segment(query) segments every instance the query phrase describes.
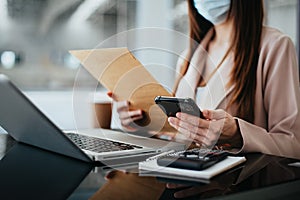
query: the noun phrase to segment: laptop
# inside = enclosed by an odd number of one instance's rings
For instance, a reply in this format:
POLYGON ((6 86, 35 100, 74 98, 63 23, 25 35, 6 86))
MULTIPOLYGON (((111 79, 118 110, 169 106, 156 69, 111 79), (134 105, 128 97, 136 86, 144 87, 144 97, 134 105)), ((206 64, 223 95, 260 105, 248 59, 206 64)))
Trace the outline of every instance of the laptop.
POLYGON ((143 160, 148 157, 163 152, 171 150, 185 150, 185 144, 140 136, 130 134, 106 129, 94 129, 70 131, 66 132, 61 130, 51 121, 4 75, 0 74, 0 93, 1 97, 0 104, 0 125, 17 141, 71 157, 88 162, 94 162, 103 165, 112 165, 126 163, 137 162, 143 160))

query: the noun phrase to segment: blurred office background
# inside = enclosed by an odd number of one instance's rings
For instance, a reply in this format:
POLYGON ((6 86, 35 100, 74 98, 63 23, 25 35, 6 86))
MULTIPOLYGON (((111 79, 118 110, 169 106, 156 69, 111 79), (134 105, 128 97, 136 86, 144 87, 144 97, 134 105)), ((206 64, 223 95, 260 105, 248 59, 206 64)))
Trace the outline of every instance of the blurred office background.
MULTIPOLYGON (((81 65, 67 51, 73 49, 91 49, 97 47, 100 43, 117 34, 133 29, 149 27, 155 27, 178 31, 183 34, 188 34, 187 7, 187 0, 62 0, 0 0, 0 73, 6 74, 55 122, 62 128, 66 129, 75 128, 85 128, 91 126, 91 120, 89 116, 82 116, 82 122, 74 121, 73 97, 74 81, 76 80, 76 89, 84 91, 94 87, 95 82, 89 74, 77 76, 81 65)), ((278 28, 291 37, 297 49, 299 49, 299 0, 265 0, 266 15, 265 24, 278 28)), ((153 69, 149 70, 157 80, 163 80, 165 85, 171 87, 173 83, 172 74, 167 71, 163 72, 153 69)), ((174 67, 176 60, 172 58, 161 58, 169 67, 174 67)), ((148 58, 140 56, 141 63, 146 62, 148 58)), ((176 45, 176 41, 170 44, 176 45)), ((81 109, 86 110, 86 106, 81 109)))

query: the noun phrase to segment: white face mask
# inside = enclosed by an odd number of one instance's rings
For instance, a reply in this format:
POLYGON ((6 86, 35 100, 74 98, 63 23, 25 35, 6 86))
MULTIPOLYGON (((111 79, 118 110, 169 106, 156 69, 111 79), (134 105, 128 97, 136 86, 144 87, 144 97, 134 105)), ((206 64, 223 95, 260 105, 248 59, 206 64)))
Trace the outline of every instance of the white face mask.
POLYGON ((209 21, 216 25, 223 23, 227 19, 227 15, 230 7, 231 1, 232 0, 195 0, 195 7, 202 16, 209 21))

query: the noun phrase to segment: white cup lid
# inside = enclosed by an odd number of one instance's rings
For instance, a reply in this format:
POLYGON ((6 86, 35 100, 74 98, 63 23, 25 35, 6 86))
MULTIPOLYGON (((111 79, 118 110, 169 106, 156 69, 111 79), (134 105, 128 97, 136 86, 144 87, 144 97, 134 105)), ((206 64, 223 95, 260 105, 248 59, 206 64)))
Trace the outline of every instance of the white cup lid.
POLYGON ((92 103, 112 103, 112 99, 106 94, 107 93, 103 91, 103 93, 101 90, 100 92, 96 92, 91 94, 91 98, 90 98, 92 103))

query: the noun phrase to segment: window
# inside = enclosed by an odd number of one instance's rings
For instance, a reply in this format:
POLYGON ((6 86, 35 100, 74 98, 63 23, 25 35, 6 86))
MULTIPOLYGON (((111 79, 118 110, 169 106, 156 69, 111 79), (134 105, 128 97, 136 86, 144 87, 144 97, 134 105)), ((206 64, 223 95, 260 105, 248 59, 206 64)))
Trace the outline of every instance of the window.
POLYGON ((265 0, 266 14, 266 24, 271 26, 277 28, 284 33, 290 36, 295 45, 296 48, 298 52, 298 60, 300 60, 299 47, 299 1, 297 0, 265 0))
MULTIPOLYGON (((72 89, 78 71, 79 63, 68 52, 68 50, 75 49, 88 49, 96 47, 99 43, 116 34, 130 29, 148 26, 154 26, 163 27, 181 32, 188 35, 187 4, 186 0, 153 0, 149 1, 139 0, 68 0, 64 1, 56 0, 28 0, 24 1, 16 0, 4 0, 0 2, 0 16, 1 20, 0 27, 0 72, 8 75, 24 89, 37 90, 41 89, 54 90, 61 90, 72 89)), ((266 15, 265 22, 266 24, 277 28, 291 37, 297 49, 299 49, 299 1, 295 0, 265 0, 266 15)), ((80 77, 83 88, 95 83, 91 83, 91 78, 88 74, 80 77)), ((174 65, 174 59, 172 58, 171 64, 174 65)), ((153 73, 158 73, 154 69, 153 73)))
MULTIPOLYGON (((23 89, 36 90, 59 90, 72 89, 79 65, 78 61, 69 54, 67 50, 94 48, 100 42, 114 34, 134 27, 135 19, 135 1, 113 0, 69 0, 65 1, 55 0, 28 0, 24 1, 14 0, 4 0, 0 2, 0 15, 1 19, 0 28, 0 73, 6 74, 23 89)), ((82 81, 85 85, 89 85, 89 78, 82 81)))
POLYGON ((298 18, 298 13, 299 1, 297 0, 266 0, 265 3, 266 12, 265 23, 269 26, 274 27, 278 29, 284 33, 290 36, 296 47, 299 48, 297 42, 298 44, 299 39, 298 32, 299 27, 298 18))

